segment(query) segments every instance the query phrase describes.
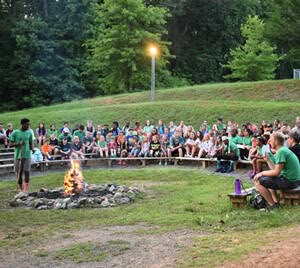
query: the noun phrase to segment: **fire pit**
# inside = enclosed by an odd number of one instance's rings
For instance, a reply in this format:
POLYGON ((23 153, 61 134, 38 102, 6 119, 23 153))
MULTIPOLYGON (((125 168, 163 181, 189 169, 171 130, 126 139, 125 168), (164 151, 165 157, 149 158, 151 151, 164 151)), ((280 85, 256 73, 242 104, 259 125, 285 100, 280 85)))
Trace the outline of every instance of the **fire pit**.
POLYGON ((28 207, 40 210, 51 209, 70 209, 86 207, 95 208, 111 207, 123 204, 128 204, 134 201, 137 196, 140 192, 137 187, 130 187, 122 185, 111 184, 97 185, 93 184, 89 186, 84 180, 81 169, 79 160, 73 160, 71 163, 71 167, 64 177, 64 187, 53 189, 40 189, 40 191, 27 193, 22 192, 16 195, 10 203, 11 207, 28 207))

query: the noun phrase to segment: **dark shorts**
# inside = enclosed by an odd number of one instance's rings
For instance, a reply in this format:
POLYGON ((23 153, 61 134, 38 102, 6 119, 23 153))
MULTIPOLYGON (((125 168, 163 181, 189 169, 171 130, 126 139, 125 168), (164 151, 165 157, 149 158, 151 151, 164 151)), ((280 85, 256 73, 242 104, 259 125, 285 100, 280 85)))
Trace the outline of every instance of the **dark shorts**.
POLYGON ((266 188, 276 190, 280 190, 280 189, 284 190, 287 189, 291 189, 295 188, 300 184, 297 182, 292 182, 288 180, 284 177, 283 176, 273 177, 266 177, 264 176, 259 179, 260 184, 266 188))
POLYGON ((24 172, 30 172, 31 168, 31 158, 27 158, 29 159, 25 159, 19 160, 21 159, 15 159, 14 166, 15 172, 18 174, 24 172))

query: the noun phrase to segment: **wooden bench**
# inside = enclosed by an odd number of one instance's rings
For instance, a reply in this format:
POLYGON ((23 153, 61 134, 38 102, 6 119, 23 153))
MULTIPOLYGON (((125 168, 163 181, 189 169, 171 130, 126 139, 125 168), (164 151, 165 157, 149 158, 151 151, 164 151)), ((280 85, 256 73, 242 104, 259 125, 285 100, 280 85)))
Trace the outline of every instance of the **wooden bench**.
POLYGON ((300 204, 300 184, 298 187, 290 190, 283 190, 283 196, 285 204, 286 205, 296 206, 300 204))
POLYGON ((228 194, 228 196, 233 207, 238 208, 246 207, 244 206, 247 205, 247 197, 251 195, 253 190, 256 188, 254 187, 250 187, 252 188, 248 188, 242 191, 241 194, 236 194, 235 192, 228 194))

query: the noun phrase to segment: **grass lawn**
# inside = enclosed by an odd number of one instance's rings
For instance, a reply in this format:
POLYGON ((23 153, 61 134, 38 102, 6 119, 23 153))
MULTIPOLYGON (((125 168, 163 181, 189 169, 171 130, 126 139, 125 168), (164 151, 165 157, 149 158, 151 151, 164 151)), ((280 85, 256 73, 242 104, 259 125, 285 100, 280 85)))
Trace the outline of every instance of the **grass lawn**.
POLYGON ((156 123, 158 119, 162 118, 167 122, 173 119, 177 124, 181 120, 185 120, 187 124, 191 124, 198 128, 204 120, 208 120, 212 124, 216 122, 216 118, 222 116, 225 121, 230 120, 236 121, 241 123, 250 122, 260 123, 264 119, 272 123, 277 118, 288 123, 293 124, 300 108, 300 80, 281 80, 277 81, 271 81, 236 83, 211 84, 177 88, 157 90, 156 99, 155 103, 149 102, 149 92, 141 92, 88 99, 57 105, 43 107, 14 112, 3 113, 0 119, 6 123, 10 122, 19 127, 19 120, 25 116, 31 119, 32 128, 36 128, 41 121, 45 122, 48 127, 50 123, 55 123, 57 127, 60 127, 64 121, 69 121, 72 128, 77 123, 85 124, 87 119, 91 119, 96 124, 100 123, 102 124, 106 123, 110 125, 114 121, 119 121, 121 125, 128 120, 132 122, 139 121, 143 124, 148 118, 156 123))
MULTIPOLYGON (((274 231, 279 232, 278 230, 299 224, 300 220, 300 207, 285 208, 271 213, 264 213, 248 208, 236 210, 231 207, 227 194, 233 190, 234 178, 230 177, 217 176, 193 169, 167 168, 148 168, 150 169, 116 170, 88 170, 83 172, 88 183, 108 183, 115 182, 119 184, 135 185, 142 189, 145 193, 131 205, 118 207, 113 209, 87 209, 48 211, 42 211, 23 209, 13 209, 8 207, 8 202, 16 192, 16 186, 14 181, 0 181, 1 216, 0 221, 0 245, 1 255, 14 250, 20 250, 29 246, 34 249, 43 240, 60 233, 66 235, 81 228, 99 228, 112 225, 132 225, 140 223, 144 223, 158 227, 152 232, 162 232, 186 229, 208 234, 204 237, 195 237, 192 248, 185 249, 184 257, 178 261, 178 265, 195 267, 204 266, 213 266, 227 260, 238 259, 271 241, 271 237, 263 241, 259 238, 262 233, 274 231), (230 244, 230 250, 224 249, 230 244)), ((62 185, 64 173, 52 173, 45 176, 33 178, 30 187, 32 192, 42 187, 54 188, 62 185)), ((97 245, 83 244, 82 247, 88 254, 97 249, 97 245)), ((59 259, 65 254, 64 250, 59 250, 53 258, 59 259)), ((79 249, 75 242, 68 254, 72 254, 79 249)), ((102 252, 99 256, 99 260, 108 253, 102 252)), ((245 187, 252 186, 249 182, 245 187)), ((82 261, 75 259, 76 263, 82 261)))

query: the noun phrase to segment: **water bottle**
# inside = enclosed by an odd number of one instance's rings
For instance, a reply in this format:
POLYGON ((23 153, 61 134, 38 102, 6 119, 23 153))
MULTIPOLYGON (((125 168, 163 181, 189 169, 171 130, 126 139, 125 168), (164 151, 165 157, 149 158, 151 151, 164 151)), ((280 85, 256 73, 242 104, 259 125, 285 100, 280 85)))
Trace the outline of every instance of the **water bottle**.
POLYGON ((240 193, 241 195, 241 180, 237 178, 235 181, 235 194, 239 195, 240 193))

